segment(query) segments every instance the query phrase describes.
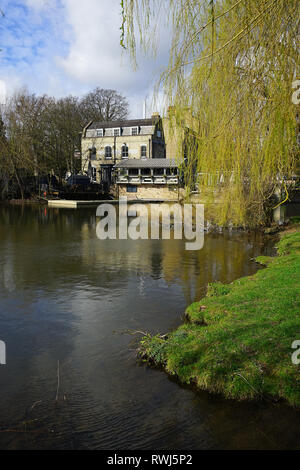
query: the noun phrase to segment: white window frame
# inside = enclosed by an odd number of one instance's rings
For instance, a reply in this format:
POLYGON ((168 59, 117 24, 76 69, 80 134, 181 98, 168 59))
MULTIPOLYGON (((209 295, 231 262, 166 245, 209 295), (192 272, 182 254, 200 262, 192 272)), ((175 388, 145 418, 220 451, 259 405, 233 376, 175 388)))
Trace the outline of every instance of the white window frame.
POLYGON ((112 147, 110 145, 106 145, 108 146, 105 146, 104 151, 104 156, 105 160, 111 160, 112 158, 112 147), (110 157, 107 157, 106 154, 106 148, 110 148, 110 157))
POLYGON ((138 126, 134 126, 136 127, 132 127, 131 130, 131 135, 133 136, 137 136, 138 134, 138 130, 139 132, 138 126), (137 131, 136 132, 136 133, 133 132, 137 131))
POLYGON ((119 128, 113 128, 113 136, 116 137, 121 136, 121 129, 119 128), (117 133, 117 134, 115 133, 116 131, 117 133))
POLYGON ((124 160, 129 158, 129 148, 127 144, 125 145, 123 144, 121 148, 121 158, 124 159, 124 160), (127 153, 127 156, 123 156, 123 148, 125 148, 128 150, 125 150, 125 153, 127 153))
POLYGON ((92 171, 92 179, 93 181, 97 181, 97 167, 93 166, 91 167, 92 171))
POLYGON ((104 130, 102 129, 96 129, 96 133, 97 137, 103 137, 104 133, 104 130))
POLYGON ((146 159, 147 157, 147 145, 143 144, 140 146, 140 158, 142 159, 146 159), (145 148, 145 155, 142 155, 142 148, 145 148))

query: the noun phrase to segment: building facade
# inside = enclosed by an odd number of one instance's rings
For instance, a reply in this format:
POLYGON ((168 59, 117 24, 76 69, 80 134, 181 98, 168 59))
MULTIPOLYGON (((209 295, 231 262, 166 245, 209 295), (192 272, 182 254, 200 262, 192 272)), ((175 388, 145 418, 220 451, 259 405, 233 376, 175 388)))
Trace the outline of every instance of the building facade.
POLYGON ((117 197, 126 197, 132 200, 148 200, 173 201, 179 199, 179 171, 175 159, 165 159, 136 159, 124 161, 117 163, 114 170, 115 174, 115 181, 117 188, 117 197))
POLYGON ((111 183, 112 173, 112 168, 118 163, 129 159, 142 160, 166 157, 166 148, 162 124, 162 120, 157 112, 151 118, 121 121, 105 122, 91 122, 83 129, 81 146, 82 164, 82 170, 83 174, 88 173, 94 181, 111 183))

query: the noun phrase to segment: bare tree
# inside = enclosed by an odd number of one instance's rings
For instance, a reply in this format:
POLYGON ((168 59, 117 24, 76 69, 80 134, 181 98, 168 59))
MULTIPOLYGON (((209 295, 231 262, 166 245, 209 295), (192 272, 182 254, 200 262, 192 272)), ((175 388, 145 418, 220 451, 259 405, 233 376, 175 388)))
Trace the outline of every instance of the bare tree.
POLYGON ((47 95, 39 96, 29 93, 25 88, 18 91, 8 99, 2 110, 2 118, 0 115, 0 181, 2 190, 13 182, 18 188, 18 192, 23 199, 25 181, 31 178, 53 174, 63 179, 67 171, 76 172, 80 170, 80 162, 74 158, 75 153, 80 147, 80 134, 84 126, 91 120, 109 120, 124 119, 128 112, 128 104, 125 98, 113 90, 105 90, 97 88, 82 99, 72 96, 56 99, 47 95))
POLYGON ((80 135, 83 125, 83 119, 80 110, 78 97, 69 96, 53 102, 47 111, 46 119, 48 123, 48 166, 51 164, 56 173, 60 178, 64 176, 66 171, 77 171, 80 169, 74 167, 74 151, 80 148, 80 135))
POLYGON ((125 97, 113 90, 109 89, 103 89, 98 87, 83 97, 80 103, 80 108, 82 116, 86 123, 91 120, 100 121, 104 121, 123 120, 127 118, 129 105, 125 97))

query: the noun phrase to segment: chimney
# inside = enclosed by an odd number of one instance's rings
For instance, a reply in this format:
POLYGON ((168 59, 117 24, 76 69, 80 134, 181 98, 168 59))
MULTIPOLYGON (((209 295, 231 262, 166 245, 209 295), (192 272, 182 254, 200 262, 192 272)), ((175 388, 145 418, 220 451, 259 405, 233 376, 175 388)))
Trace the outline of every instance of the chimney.
POLYGON ((171 115, 175 115, 176 108, 174 107, 176 106, 169 106, 167 110, 168 117, 173 116, 171 115))
POLYGON ((157 112, 153 112, 152 115, 152 119, 154 120, 158 120, 160 118, 160 114, 157 112))

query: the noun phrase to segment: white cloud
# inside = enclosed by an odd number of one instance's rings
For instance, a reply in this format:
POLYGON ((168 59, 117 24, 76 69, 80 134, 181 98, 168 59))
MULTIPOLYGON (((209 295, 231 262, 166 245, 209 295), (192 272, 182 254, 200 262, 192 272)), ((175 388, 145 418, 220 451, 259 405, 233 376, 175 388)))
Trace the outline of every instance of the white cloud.
POLYGON ((7 51, 7 60, 0 62, 0 79, 7 83, 6 91, 9 95, 14 86, 27 85, 30 91, 57 96, 61 96, 69 94, 82 95, 97 86, 115 89, 124 95, 129 99, 132 117, 142 116, 143 100, 148 94, 148 113, 151 113, 151 95, 154 82, 158 75, 158 66, 167 60, 168 40, 163 41, 163 50, 156 61, 148 59, 142 59, 139 69, 135 72, 131 67, 128 55, 122 52, 120 41, 121 9, 119 0, 22 0, 17 2, 4 0, 7 5, 7 14, 14 18, 16 24, 7 25, 5 36, 0 39, 7 51), (26 19, 20 7, 22 4, 27 7, 26 19))
POLYGON ((143 99, 148 95, 148 109, 150 113, 151 103, 149 96, 152 92, 153 85, 158 75, 158 65, 168 50, 168 43, 166 39, 164 49, 158 61, 143 58, 138 70, 134 72, 127 53, 121 50, 120 41, 121 9, 119 0, 80 0, 63 0, 66 11, 66 19, 72 31, 69 53, 64 57, 58 57, 57 62, 68 77, 87 89, 97 86, 116 89, 129 98, 131 107, 131 114, 142 116, 143 99))
POLYGON ((44 6, 49 6, 49 1, 47 0, 25 0, 26 5, 30 8, 34 8, 39 10, 40 9, 46 7, 44 6))
POLYGON ((128 87, 133 76, 127 55, 122 57, 122 51, 119 43, 120 39, 120 32, 119 28, 121 23, 120 10, 120 6, 118 1, 105 0, 86 0, 83 2, 80 0, 64 0, 66 11, 66 19, 72 29, 73 34, 69 53, 66 58, 60 60, 60 63, 69 76, 85 84, 97 85, 113 88, 117 86, 128 87))

